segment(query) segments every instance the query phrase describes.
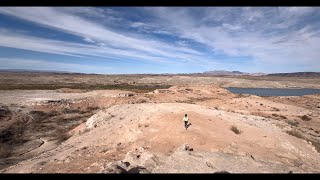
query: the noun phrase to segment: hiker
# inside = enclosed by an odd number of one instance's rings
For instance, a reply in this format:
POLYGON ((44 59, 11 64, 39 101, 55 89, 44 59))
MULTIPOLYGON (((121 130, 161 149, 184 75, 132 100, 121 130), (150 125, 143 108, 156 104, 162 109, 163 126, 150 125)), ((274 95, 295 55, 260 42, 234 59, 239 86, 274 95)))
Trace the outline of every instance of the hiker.
POLYGON ((183 119, 183 122, 184 120, 186 131, 188 127, 188 117, 186 113, 183 119))

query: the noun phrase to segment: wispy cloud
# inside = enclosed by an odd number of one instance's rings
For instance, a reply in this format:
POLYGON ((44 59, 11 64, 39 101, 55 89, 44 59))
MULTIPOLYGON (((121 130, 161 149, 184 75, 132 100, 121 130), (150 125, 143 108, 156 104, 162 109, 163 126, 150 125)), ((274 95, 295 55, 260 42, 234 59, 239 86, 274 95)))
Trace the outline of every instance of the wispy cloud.
POLYGON ((167 27, 179 37, 186 38, 205 45, 213 51, 231 56, 247 56, 251 57, 258 63, 267 63, 275 65, 283 65, 293 63, 297 65, 306 64, 310 64, 319 65, 320 43, 319 30, 314 31, 311 25, 298 27, 301 23, 305 23, 303 18, 306 16, 316 12, 320 8, 279 8, 275 9, 267 8, 249 8, 244 9, 240 8, 224 9, 224 14, 221 13, 222 9, 218 8, 208 12, 206 16, 197 20, 193 17, 190 9, 158 8, 160 9, 153 9, 149 12, 155 13, 158 18, 155 22, 167 27), (217 17, 218 22, 212 24, 208 23, 208 19, 217 17), (277 28, 283 28, 285 27, 294 27, 291 29, 287 29, 283 32, 274 30, 277 28), (199 25, 198 21, 207 22, 199 25), (218 9, 218 13, 214 11, 218 9))
MULTIPOLYGON (((193 64, 205 68, 229 67, 245 71, 255 69, 241 65, 242 59, 247 59, 245 65, 249 61, 254 68, 260 71, 265 67, 283 66, 282 70, 297 69, 293 67, 304 67, 310 70, 320 66, 318 58, 320 54, 320 22, 316 19, 320 18, 319 7, 211 7, 205 8, 201 7, 183 8, 174 7, 166 8, 162 7, 142 8, 135 8, 139 13, 135 14, 129 11, 122 11, 117 8, 96 8, 88 7, 66 8, 40 7, 1 7, 0 14, 14 17, 57 31, 77 36, 82 42, 67 40, 56 40, 29 34, 5 31, 0 29, 0 46, 10 47, 63 55, 85 57, 101 57, 109 59, 131 59, 164 63, 184 63, 193 64), (230 58, 240 59, 236 62, 229 62, 230 58)), ((265 72, 270 72, 273 68, 267 68, 265 72)))
POLYGON ((128 58, 137 60, 158 61, 166 61, 166 59, 132 51, 127 51, 119 49, 112 48, 106 47, 103 44, 99 46, 68 42, 63 41, 46 39, 42 38, 11 33, 2 33, 0 36, 1 41, 0 42, 0 46, 15 48, 28 50, 48 53, 55 54, 73 56, 81 57, 88 56, 110 58, 108 59, 128 58))
POLYGON ((109 67, 105 67, 89 65, 76 64, 72 63, 68 63, 49 61, 47 60, 29 59, 9 58, 0 58, 0 63, 6 66, 1 66, 0 69, 22 69, 43 70, 52 70, 61 71, 80 72, 84 72, 88 73, 93 72, 105 73, 106 75, 113 68, 109 67))
POLYGON ((52 28, 76 35, 85 38, 89 38, 94 41, 107 44, 115 48, 124 49, 129 51, 132 50, 140 51, 146 53, 152 54, 156 54, 160 56, 172 57, 176 57, 181 58, 185 53, 190 54, 202 54, 192 49, 176 47, 171 45, 164 42, 157 41, 150 39, 140 39, 113 31, 99 24, 85 19, 79 16, 76 16, 68 11, 56 10, 55 8, 33 7, 28 8, 18 7, 8 7, 6 8, 1 8, 0 12, 5 14, 23 19, 46 26, 52 28))

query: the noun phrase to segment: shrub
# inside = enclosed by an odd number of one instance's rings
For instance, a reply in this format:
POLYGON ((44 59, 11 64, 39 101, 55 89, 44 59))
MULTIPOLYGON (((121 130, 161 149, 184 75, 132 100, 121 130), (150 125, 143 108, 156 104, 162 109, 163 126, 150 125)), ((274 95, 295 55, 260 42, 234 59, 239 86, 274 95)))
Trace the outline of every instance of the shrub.
POLYGON ((281 111, 277 108, 273 107, 273 110, 276 111, 281 111))
POLYGON ((293 130, 289 130, 291 131, 286 131, 286 133, 292 136, 294 136, 301 139, 305 139, 304 138, 301 133, 298 133, 300 132, 293 130))
POLYGON ((310 121, 311 119, 311 118, 305 115, 304 115, 300 117, 303 121, 310 121))
POLYGON ((298 123, 300 122, 294 121, 288 120, 290 121, 287 121, 288 124, 296 127, 300 124, 298 123))
POLYGON ((231 128, 231 132, 232 131, 236 134, 240 134, 241 132, 237 127, 233 125, 234 126, 231 126, 230 130, 231 128))
POLYGON ((283 119, 287 119, 287 117, 282 115, 278 116, 283 119))

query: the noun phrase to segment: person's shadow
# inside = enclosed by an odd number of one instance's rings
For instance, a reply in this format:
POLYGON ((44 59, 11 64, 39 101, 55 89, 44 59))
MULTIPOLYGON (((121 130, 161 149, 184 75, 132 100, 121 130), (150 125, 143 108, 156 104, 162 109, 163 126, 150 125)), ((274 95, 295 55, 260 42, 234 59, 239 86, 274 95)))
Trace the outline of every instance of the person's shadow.
POLYGON ((188 125, 187 123, 186 129, 188 129, 188 127, 192 125, 190 122, 188 125))

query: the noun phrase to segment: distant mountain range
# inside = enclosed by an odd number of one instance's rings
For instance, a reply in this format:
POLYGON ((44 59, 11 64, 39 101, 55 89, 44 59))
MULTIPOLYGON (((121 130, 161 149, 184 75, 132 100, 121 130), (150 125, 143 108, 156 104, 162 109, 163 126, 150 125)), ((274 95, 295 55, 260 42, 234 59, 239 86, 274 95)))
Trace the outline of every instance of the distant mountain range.
POLYGON ((203 72, 203 74, 210 75, 215 75, 232 76, 240 76, 244 75, 255 76, 268 76, 293 77, 320 77, 320 72, 302 72, 284 73, 272 73, 268 74, 264 73, 249 73, 237 71, 230 71, 219 70, 215 71, 207 71, 203 72))
POLYGON ((320 72, 296 72, 292 73, 277 73, 269 74, 266 76, 276 76, 291 77, 320 77, 320 72))
POLYGON ((219 70, 215 70, 213 71, 207 71, 203 72, 203 74, 216 75, 234 76, 248 75, 257 76, 262 76, 267 74, 263 73, 251 73, 236 71, 231 71, 219 70))
POLYGON ((219 75, 239 75, 248 74, 243 72, 237 71, 231 71, 219 70, 216 70, 212 71, 206 71, 202 73, 206 74, 219 75))

